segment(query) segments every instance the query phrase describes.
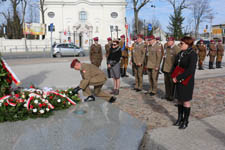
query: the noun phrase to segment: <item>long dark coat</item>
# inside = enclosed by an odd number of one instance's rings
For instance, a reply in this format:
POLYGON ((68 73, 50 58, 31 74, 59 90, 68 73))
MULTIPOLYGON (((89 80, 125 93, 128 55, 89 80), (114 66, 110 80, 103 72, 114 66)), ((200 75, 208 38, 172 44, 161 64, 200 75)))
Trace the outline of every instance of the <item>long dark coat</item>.
POLYGON ((175 92, 175 97, 180 101, 188 101, 192 100, 193 92, 194 88, 195 72, 196 70, 197 56, 196 52, 191 48, 188 49, 180 52, 176 57, 175 62, 173 68, 174 71, 175 67, 179 65, 180 67, 184 68, 185 71, 181 74, 176 77, 177 81, 175 92), (181 82, 191 75, 192 76, 187 85, 183 85, 181 82))

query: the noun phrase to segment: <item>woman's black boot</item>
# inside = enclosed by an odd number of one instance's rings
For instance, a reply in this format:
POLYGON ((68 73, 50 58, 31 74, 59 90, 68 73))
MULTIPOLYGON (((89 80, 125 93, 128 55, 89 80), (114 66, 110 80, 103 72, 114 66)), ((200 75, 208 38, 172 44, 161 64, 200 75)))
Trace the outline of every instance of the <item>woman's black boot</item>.
POLYGON ((180 126, 182 122, 183 118, 183 105, 180 105, 179 103, 178 108, 178 117, 177 121, 172 125, 176 126, 180 126))
POLYGON ((184 118, 180 126, 179 125, 179 129, 184 129, 188 127, 188 123, 190 122, 188 122, 191 108, 189 107, 183 107, 184 113, 184 118))

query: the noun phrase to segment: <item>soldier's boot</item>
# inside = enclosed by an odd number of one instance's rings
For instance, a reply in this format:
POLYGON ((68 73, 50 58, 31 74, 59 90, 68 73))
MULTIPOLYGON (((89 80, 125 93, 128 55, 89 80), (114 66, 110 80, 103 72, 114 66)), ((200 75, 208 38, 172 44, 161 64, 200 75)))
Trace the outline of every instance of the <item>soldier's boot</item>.
POLYGON ((130 77, 125 73, 127 72, 127 68, 124 68, 124 77, 130 77))
POLYGON ((216 68, 219 68, 219 62, 216 62, 216 68))
POLYGON ((178 104, 178 117, 177 121, 172 125, 176 126, 180 126, 182 122, 183 118, 183 105, 178 104))
POLYGON ((222 62, 218 62, 219 69, 220 68, 222 68, 221 63, 222 62))
POLYGON ((183 121, 182 122, 180 126, 179 125, 179 129, 184 129, 188 127, 189 120, 188 122, 191 108, 189 107, 183 107, 184 115, 183 121))
POLYGON ((199 65, 199 70, 204 70, 202 66, 203 65, 199 65))
POLYGON ((84 98, 84 102, 95 101, 95 97, 92 95, 90 96, 88 96, 85 100, 84 98))
POLYGON ((121 77, 124 77, 123 70, 123 68, 120 68, 120 71, 121 77))
POLYGON ((214 69, 213 66, 212 62, 209 62, 209 69, 214 69))

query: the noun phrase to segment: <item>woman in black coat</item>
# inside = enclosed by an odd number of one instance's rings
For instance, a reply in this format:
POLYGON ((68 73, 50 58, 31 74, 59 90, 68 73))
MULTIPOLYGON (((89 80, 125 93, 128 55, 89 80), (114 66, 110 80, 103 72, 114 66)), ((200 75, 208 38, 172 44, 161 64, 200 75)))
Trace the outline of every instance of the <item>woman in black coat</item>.
POLYGON ((113 40, 112 45, 110 49, 108 58, 107 59, 107 66, 110 71, 110 74, 113 79, 114 83, 114 88, 111 94, 119 95, 117 94, 119 94, 120 82, 120 60, 122 55, 121 52, 121 48, 119 46, 119 41, 117 40, 113 40))
POLYGON ((194 87, 195 74, 197 59, 197 55, 195 51, 192 48, 194 40, 190 37, 185 37, 181 39, 180 48, 181 46, 181 52, 177 55, 173 69, 173 73, 176 67, 180 67, 184 69, 183 73, 181 73, 175 77, 173 77, 173 81, 176 85, 175 90, 175 96, 178 100, 178 120, 173 124, 180 127, 178 128, 181 129, 185 129, 188 125, 188 121, 190 113, 191 108, 191 104, 190 102, 192 99, 194 87))

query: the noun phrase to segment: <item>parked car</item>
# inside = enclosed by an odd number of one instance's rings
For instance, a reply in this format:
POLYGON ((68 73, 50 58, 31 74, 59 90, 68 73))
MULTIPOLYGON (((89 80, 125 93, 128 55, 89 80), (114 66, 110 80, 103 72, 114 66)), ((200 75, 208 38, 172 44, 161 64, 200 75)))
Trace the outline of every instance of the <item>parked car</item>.
POLYGON ((55 44, 53 48, 53 57, 71 56, 77 56, 81 57, 85 56, 84 50, 81 48, 73 44, 69 43, 64 43, 60 44, 55 44))
MULTIPOLYGON (((207 47, 209 50, 210 41, 208 40, 203 40, 203 42, 207 47)), ((200 40, 199 39, 196 43, 196 45, 200 44, 200 40)))

